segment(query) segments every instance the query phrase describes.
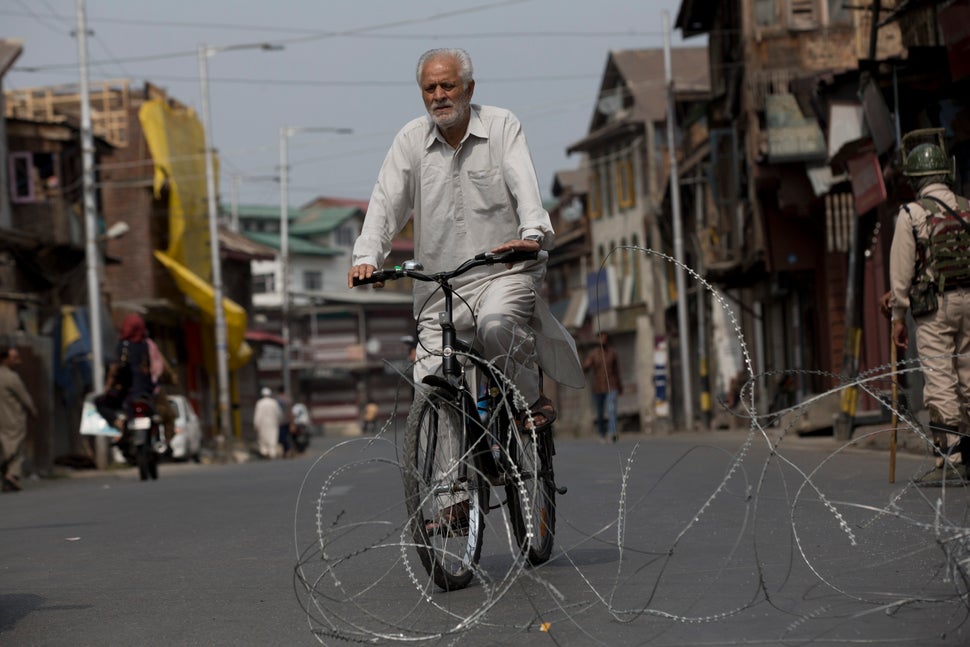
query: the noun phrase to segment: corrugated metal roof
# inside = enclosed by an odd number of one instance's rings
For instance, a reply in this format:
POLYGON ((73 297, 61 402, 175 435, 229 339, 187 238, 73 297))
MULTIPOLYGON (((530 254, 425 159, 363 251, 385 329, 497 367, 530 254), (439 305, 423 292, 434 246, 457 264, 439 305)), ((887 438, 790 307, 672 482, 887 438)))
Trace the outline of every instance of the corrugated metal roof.
MULTIPOLYGON (((601 91, 609 90, 616 85, 616 79, 610 84, 609 71, 612 62, 635 101, 631 118, 656 122, 666 118, 666 77, 663 49, 642 49, 637 50, 621 50, 611 52, 601 91)), ((710 87, 708 51, 706 47, 671 48, 671 69, 675 91, 708 91, 710 87)))
POLYGON ((567 191, 571 194, 576 195, 585 195, 588 191, 589 168, 581 167, 576 169, 562 170, 556 172, 554 182, 553 194, 558 196, 567 191))
POLYGON ((357 199, 320 196, 304 205, 305 210, 313 208, 348 207, 357 207, 366 212, 368 205, 368 200, 361 200, 357 199))
MULTIPOLYGON (((664 53, 663 49, 638 49, 634 50, 617 50, 610 52, 601 82, 599 95, 601 99, 594 109, 587 136, 567 149, 570 153, 584 148, 597 141, 628 134, 630 128, 649 122, 660 122, 666 119, 667 101, 664 53), (605 107, 609 112, 600 111, 605 107)), ((679 94, 695 92, 702 94, 710 91, 708 47, 671 48, 671 70, 675 92, 679 94)))
POLYGON ((249 260, 272 260, 276 255, 276 250, 273 248, 250 239, 241 233, 235 232, 220 226, 218 234, 220 247, 232 256, 251 259, 249 260))
MULTIPOLYGON (((238 215, 241 220, 250 219, 272 219, 279 220, 281 214, 279 206, 265 205, 251 205, 237 205, 238 215)), ((288 220, 291 222, 301 217, 304 212, 300 209, 299 208, 288 208, 288 220)), ((231 206, 223 204, 220 211, 227 214, 232 212, 231 206)))
POLYGON ((365 212, 356 207, 332 207, 321 209, 311 209, 289 228, 292 235, 316 235, 329 233, 357 214, 362 218, 365 212))
MULTIPOLYGON (((332 257, 341 255, 345 252, 333 248, 325 247, 312 243, 300 238, 289 237, 289 252, 293 254, 328 256, 332 257)), ((258 232, 246 232, 244 235, 249 239, 277 250, 281 248, 281 238, 279 234, 258 232)))

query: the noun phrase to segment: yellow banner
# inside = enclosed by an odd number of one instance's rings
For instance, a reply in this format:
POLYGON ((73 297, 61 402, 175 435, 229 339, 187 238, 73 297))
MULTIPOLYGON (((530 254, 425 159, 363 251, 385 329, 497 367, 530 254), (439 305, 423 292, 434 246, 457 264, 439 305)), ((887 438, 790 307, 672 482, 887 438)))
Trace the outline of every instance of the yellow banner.
MULTIPOLYGON (((164 253, 156 250, 153 255, 169 270, 181 292, 191 298, 202 310, 206 323, 213 324, 215 316, 215 298, 213 286, 164 253)), ((246 312, 242 307, 224 296, 223 301, 227 332, 227 348, 229 356, 229 368, 235 370, 246 364, 252 356, 252 349, 244 339, 247 322, 246 312)), ((207 344, 207 348, 216 348, 214 343, 207 344)))
MULTIPOLYGON (((209 241, 208 210, 205 164, 205 141, 203 127, 195 112, 189 108, 173 108, 163 100, 153 99, 144 103, 139 110, 139 118, 154 164, 154 189, 156 197, 161 197, 163 188, 167 188, 169 204, 169 245, 166 255, 206 280, 211 280, 211 254, 209 241)), ((216 182, 218 182, 217 159, 216 164, 216 182)))

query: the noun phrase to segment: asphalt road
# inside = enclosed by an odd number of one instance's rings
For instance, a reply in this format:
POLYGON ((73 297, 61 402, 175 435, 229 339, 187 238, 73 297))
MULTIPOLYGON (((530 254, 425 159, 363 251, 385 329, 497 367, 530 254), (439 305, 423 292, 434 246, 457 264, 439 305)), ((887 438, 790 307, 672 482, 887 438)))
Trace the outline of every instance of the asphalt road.
POLYGON ((914 488, 907 481, 929 463, 912 453, 898 456, 896 484, 888 484, 887 456, 882 452, 841 448, 831 439, 785 439, 772 454, 764 437, 726 432, 629 437, 612 446, 588 439, 558 441, 557 479, 570 490, 559 501, 554 559, 539 568, 524 568, 510 545, 501 509, 488 514, 482 574, 467 590, 449 593, 418 590, 425 577, 412 549, 402 544, 403 500, 393 441, 316 439, 309 453, 297 459, 226 465, 163 465, 158 482, 138 482, 133 471, 29 482, 24 492, 0 495, 0 645, 338 645, 348 640, 382 644, 539 645, 804 645, 809 644, 968 645, 968 492, 961 487, 914 488))

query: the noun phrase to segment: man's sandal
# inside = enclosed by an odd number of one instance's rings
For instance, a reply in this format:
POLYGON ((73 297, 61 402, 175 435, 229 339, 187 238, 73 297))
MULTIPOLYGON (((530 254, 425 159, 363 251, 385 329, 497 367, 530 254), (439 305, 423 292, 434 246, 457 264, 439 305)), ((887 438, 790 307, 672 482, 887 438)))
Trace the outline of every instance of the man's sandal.
POLYGON ((425 524, 425 529, 428 535, 440 535, 450 537, 464 536, 468 534, 470 516, 469 512, 470 506, 469 501, 465 500, 443 509, 436 520, 428 520, 425 524))
POLYGON ((549 428, 553 424, 557 418, 557 412, 551 400, 546 395, 541 395, 531 407, 529 412, 522 412, 519 416, 517 422, 517 426, 520 432, 531 431, 533 423, 537 431, 542 431, 549 428), (532 422, 530 422, 528 413, 531 413, 532 422))

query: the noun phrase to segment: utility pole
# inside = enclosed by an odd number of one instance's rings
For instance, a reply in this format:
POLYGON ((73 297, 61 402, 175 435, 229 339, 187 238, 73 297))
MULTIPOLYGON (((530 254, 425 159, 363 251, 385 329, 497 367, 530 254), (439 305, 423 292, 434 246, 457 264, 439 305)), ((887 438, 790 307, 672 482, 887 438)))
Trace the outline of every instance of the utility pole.
MULTIPOLYGON (((712 421, 712 405, 710 389, 709 363, 706 313, 707 307, 707 291, 699 288, 696 295, 697 323, 698 370, 700 381, 700 415, 705 429, 709 429, 712 421)), ((695 201, 695 230, 697 238, 697 271, 703 271, 703 250, 701 240, 701 234, 705 227, 704 212, 705 208, 704 177, 699 167, 694 181, 695 201)))
POLYGON ((214 309, 218 400, 217 422, 224 442, 223 458, 228 460, 232 432, 230 412, 227 330, 226 325, 218 231, 216 195, 213 153, 211 118, 209 103, 207 60, 215 51, 201 44, 198 49, 199 70, 201 90, 201 99, 204 127, 205 162, 208 205, 208 218, 211 258, 211 273, 214 301, 214 309))
MULTIPOLYGON (((670 45, 670 28, 669 13, 663 10, 664 55, 667 101, 666 125, 670 173, 669 179, 673 222, 674 246, 674 256, 678 263, 684 263, 684 245, 681 216, 680 193, 675 134, 675 124, 676 116, 670 45)), ((681 374, 682 380, 684 413, 686 429, 691 430, 694 425, 693 395, 691 381, 691 367, 689 347, 690 337, 687 306, 686 271, 682 265, 677 265, 675 274, 677 294, 678 334, 682 369, 681 374)))
MULTIPOLYGON (((86 270, 92 362, 92 389, 97 392, 104 387, 104 364, 99 273, 99 253, 94 188, 94 148, 89 94, 87 32, 84 0, 76 0, 76 6, 80 85, 83 208, 86 243, 85 242, 86 270)), ((98 469, 105 469, 108 465, 108 438, 99 434, 95 439, 95 461, 98 469)))
POLYGON ((230 229, 235 232, 239 232, 238 190, 239 184, 241 179, 241 175, 231 175, 231 204, 230 229))
POLYGON ((208 58, 222 52, 249 49, 268 51, 281 50, 281 46, 270 43, 249 43, 219 47, 198 45, 198 58, 204 137, 208 218, 211 258, 211 274, 213 293, 214 328, 216 349, 218 403, 219 407, 217 423, 224 442, 223 459, 228 460, 232 433, 232 419, 230 407, 227 333, 220 254, 218 236, 218 218, 211 113, 209 103, 208 58))
POLYGON ((350 128, 283 126, 279 132, 280 166, 280 248, 281 284, 281 336, 283 340, 283 350, 281 367, 283 388, 286 396, 292 398, 290 368, 290 263, 289 238, 288 173, 288 140, 292 135, 302 132, 327 132, 341 134, 350 134, 354 131, 350 128))

